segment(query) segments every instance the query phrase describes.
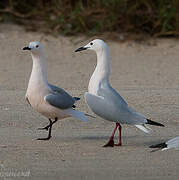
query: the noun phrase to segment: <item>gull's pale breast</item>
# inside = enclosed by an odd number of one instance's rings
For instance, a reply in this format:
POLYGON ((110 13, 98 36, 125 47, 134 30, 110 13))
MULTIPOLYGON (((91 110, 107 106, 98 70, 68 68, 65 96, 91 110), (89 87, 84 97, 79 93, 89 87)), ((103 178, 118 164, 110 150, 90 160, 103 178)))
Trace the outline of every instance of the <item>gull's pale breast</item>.
POLYGON ((27 97, 31 105, 35 110, 48 118, 50 118, 55 119, 53 118, 58 117, 58 119, 62 119, 63 118, 68 117, 62 110, 53 106, 49 104, 44 100, 44 96, 48 94, 49 93, 48 89, 44 89, 40 91, 36 85, 36 88, 29 88, 27 92, 27 97))

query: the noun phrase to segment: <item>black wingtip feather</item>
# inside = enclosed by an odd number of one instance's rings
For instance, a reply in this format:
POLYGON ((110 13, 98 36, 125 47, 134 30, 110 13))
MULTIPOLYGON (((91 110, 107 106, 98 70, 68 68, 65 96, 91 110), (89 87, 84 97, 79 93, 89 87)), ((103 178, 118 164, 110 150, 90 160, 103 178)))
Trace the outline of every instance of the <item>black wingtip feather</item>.
POLYGON ((162 143, 154 145, 148 146, 151 148, 166 148, 167 146, 168 145, 164 142, 165 143, 162 143))
POLYGON ((156 126, 160 126, 164 127, 164 125, 160 123, 153 121, 149 119, 147 119, 147 123, 145 124, 155 125, 156 126))

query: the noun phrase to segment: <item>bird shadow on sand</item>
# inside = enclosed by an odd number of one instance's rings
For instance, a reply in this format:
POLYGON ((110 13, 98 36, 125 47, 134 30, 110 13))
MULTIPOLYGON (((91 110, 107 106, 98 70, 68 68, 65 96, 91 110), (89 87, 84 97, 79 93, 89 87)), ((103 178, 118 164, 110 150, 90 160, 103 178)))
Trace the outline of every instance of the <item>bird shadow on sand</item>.
MULTIPOLYGON (((129 146, 142 147, 146 147, 146 146, 148 147, 155 144, 160 143, 166 141, 164 140, 152 140, 152 142, 149 138, 145 137, 142 137, 137 135, 135 136, 123 136, 123 146, 129 146)), ((94 141, 103 143, 108 141, 110 137, 109 136, 89 135, 83 135, 85 136, 71 137, 66 137, 66 140, 71 141, 83 141, 83 142, 85 141, 89 143, 90 141, 93 142, 94 142, 94 141)), ((118 136, 117 138, 116 136, 114 141, 117 142, 118 140, 118 136)))

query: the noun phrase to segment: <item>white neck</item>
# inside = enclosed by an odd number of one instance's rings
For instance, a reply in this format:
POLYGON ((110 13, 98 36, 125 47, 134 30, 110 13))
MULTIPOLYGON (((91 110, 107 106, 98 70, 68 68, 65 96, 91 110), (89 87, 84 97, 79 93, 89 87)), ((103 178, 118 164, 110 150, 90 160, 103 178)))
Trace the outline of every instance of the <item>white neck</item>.
POLYGON ((105 49, 104 47, 101 51, 97 52, 97 65, 93 74, 91 77, 88 88, 89 93, 91 93, 97 95, 98 90, 101 84, 102 85, 108 85, 109 83, 110 67, 110 61, 109 50, 107 46, 105 49))
POLYGON ((46 68, 46 60, 43 52, 43 50, 41 55, 39 55, 31 54, 33 61, 33 65, 31 74, 28 87, 30 86, 34 87, 45 86, 49 83, 47 81, 46 68))

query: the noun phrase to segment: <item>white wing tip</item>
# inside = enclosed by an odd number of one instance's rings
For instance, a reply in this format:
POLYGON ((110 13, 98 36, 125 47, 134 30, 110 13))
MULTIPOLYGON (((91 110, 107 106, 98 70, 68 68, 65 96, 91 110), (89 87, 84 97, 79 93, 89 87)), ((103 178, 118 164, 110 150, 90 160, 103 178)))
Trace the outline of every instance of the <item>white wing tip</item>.
POLYGON ((148 134, 152 133, 151 132, 151 129, 147 127, 143 124, 139 125, 135 125, 137 128, 148 134))

